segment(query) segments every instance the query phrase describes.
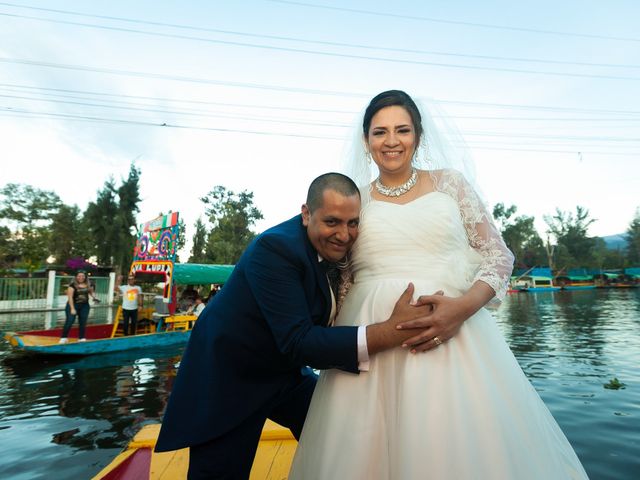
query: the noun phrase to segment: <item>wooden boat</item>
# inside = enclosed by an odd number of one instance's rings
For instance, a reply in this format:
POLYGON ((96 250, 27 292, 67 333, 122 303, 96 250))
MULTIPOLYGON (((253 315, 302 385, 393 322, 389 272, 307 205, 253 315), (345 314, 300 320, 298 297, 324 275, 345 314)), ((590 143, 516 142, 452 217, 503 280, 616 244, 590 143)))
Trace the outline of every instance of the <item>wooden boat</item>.
POLYGON ((68 343, 58 344, 63 328, 45 330, 6 332, 2 335, 16 349, 32 353, 46 355, 87 355, 109 353, 144 348, 152 348, 183 344, 188 341, 196 316, 176 312, 177 300, 176 285, 191 285, 224 284, 234 268, 232 265, 175 264, 175 240, 178 236, 178 213, 168 215, 159 217, 141 226, 141 233, 134 251, 134 260, 130 268, 130 275, 134 275, 139 282, 164 283, 163 294, 155 297, 153 307, 139 308, 137 330, 136 335, 124 336, 120 324, 122 317, 122 311, 120 306, 112 324, 87 325, 85 333, 86 341, 78 341, 78 327, 72 328, 68 337, 68 343))
POLYGON ((513 284, 513 290, 520 292, 540 292, 559 291, 560 287, 553 285, 552 277, 532 275, 526 275, 518 277, 513 284))
POLYGON ((113 336, 118 324, 87 325, 85 333, 86 341, 78 342, 77 326, 72 329, 68 338, 68 343, 62 344, 58 343, 62 332, 62 328, 16 332, 4 332, 4 337, 15 349, 35 354, 46 355, 88 355, 110 353, 150 347, 161 347, 187 343, 190 334, 190 330, 167 330, 159 332, 140 334, 129 336, 113 336))
MULTIPOLYGON (((143 427, 123 451, 108 465, 95 476, 92 480, 177 480, 186 479, 189 459, 189 449, 185 449, 169 452, 157 453, 153 452, 160 428, 160 424, 151 424, 143 427)), ((297 442, 289 430, 267 419, 263 429, 259 444, 250 475, 250 480, 279 480, 286 479, 297 446, 297 442)))
POLYGON ((595 284, 597 288, 612 288, 616 289, 623 288, 636 288, 640 287, 640 274, 634 274, 629 272, 637 269, 629 268, 622 272, 600 272, 594 275, 595 284))
POLYGON ((596 287, 593 275, 570 275, 562 275, 556 276, 554 280, 554 284, 559 287, 563 290, 586 290, 595 289, 596 287))

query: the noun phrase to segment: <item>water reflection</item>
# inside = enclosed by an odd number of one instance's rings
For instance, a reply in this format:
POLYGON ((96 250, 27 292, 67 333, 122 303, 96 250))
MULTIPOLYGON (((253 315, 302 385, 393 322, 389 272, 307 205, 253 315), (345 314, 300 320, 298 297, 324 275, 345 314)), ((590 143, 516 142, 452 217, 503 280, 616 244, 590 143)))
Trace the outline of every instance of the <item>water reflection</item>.
MULTIPOLYGON (((640 468, 640 374, 637 367, 640 361, 640 290, 621 291, 605 290, 510 295, 494 315, 523 369, 558 421, 593 479, 633 478, 640 468), (615 376, 627 385, 624 390, 607 390, 603 386, 615 376)), ((144 423, 159 421, 174 380, 182 349, 178 347, 148 351, 137 351, 81 358, 48 359, 13 355, 3 343, 0 347, 0 445, 0 478, 25 479, 50 478, 53 471, 57 478, 89 478, 109 462, 144 423)), ((37 328, 42 319, 24 317, 7 319, 0 316, 0 330, 37 328), (26 327, 16 328, 18 322, 26 327)))
POLYGON ((5 445, 7 440, 18 447, 1 454, 0 469, 0 478, 50 478, 50 472, 33 465, 32 458, 48 458, 66 473, 58 478, 71 478, 76 474, 81 478, 88 478, 99 470, 133 435, 145 423, 159 421, 167 401, 182 349, 173 347, 152 351, 124 352, 111 355, 51 360, 24 356, 5 355, 0 365, 0 441, 5 445))
POLYGON ((591 478, 633 478, 640 469, 640 393, 640 378, 638 367, 640 360, 640 292, 636 290, 597 290, 593 291, 546 292, 512 295, 501 309, 496 312, 496 317, 521 366, 558 421, 583 462, 591 478), (625 390, 606 390, 603 385, 616 377, 628 384, 625 390))

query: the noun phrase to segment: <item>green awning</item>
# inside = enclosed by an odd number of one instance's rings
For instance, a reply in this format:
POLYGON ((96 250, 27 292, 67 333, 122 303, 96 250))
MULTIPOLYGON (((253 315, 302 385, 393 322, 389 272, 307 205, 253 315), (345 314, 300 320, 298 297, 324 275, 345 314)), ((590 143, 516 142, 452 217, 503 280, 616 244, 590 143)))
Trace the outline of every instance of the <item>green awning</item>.
POLYGON ((588 282, 593 281, 593 276, 591 275, 560 275, 556 277, 556 280, 565 279, 569 279, 570 281, 577 282, 588 282))
POLYGON ((193 264, 187 263, 175 263, 173 273, 173 283, 179 285, 197 285, 220 284, 224 284, 227 280, 234 268, 234 265, 193 264))

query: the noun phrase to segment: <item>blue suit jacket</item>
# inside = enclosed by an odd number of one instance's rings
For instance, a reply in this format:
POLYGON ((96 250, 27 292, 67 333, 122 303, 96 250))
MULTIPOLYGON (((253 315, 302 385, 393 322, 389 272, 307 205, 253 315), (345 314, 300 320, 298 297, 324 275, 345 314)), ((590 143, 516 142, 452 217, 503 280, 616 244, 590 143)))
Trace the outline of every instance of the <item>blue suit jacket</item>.
POLYGON ((357 373, 357 327, 326 327, 331 309, 331 300, 327 278, 318 265, 318 255, 309 240, 299 215, 258 235, 245 251, 227 282, 202 313, 196 323, 181 362, 177 378, 165 414, 155 451, 168 451, 204 443, 231 430, 272 399, 290 383, 299 379, 303 365, 319 369, 337 368, 357 373))

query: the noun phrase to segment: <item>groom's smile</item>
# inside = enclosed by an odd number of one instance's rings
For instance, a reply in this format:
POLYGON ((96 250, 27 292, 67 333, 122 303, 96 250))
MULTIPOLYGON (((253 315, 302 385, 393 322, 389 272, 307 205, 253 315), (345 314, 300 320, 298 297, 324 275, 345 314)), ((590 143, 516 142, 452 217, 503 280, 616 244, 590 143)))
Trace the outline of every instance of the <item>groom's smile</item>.
POLYGON ((360 204, 360 199, 358 195, 345 196, 334 190, 329 189, 324 191, 322 205, 313 211, 309 210, 306 204, 302 206, 302 215, 303 223, 307 228, 307 234, 313 246, 321 257, 332 262, 336 262, 342 259, 348 252, 357 237, 358 231, 360 204))

